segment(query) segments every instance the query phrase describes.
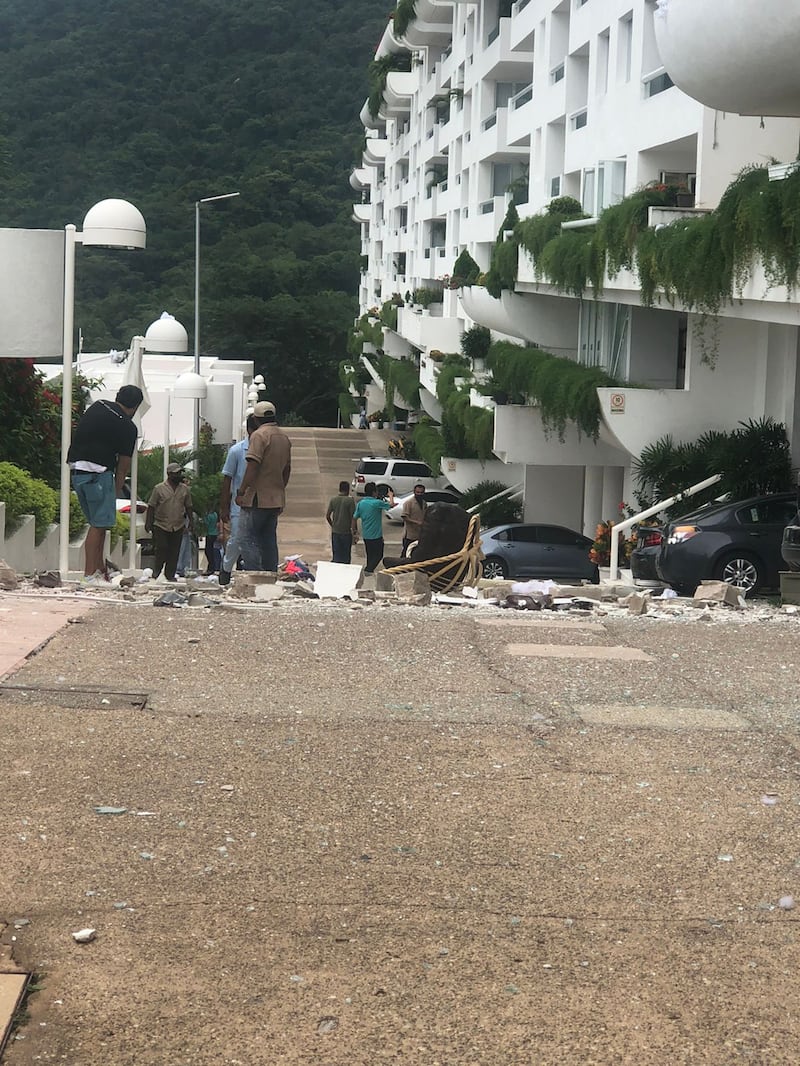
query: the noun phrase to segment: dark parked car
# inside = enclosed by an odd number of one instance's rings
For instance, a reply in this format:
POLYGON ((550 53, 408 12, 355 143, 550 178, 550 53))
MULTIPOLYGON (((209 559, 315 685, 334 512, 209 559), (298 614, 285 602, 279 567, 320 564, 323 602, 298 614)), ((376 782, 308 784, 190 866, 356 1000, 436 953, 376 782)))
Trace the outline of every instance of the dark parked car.
POLYGON ((787 525, 783 533, 781 548, 781 555, 789 570, 796 572, 800 571, 800 523, 800 511, 793 517, 791 525, 787 525))
POLYGON ((593 543, 591 539, 563 526, 538 524, 511 524, 498 526, 482 531, 481 538, 485 559, 483 564, 484 576, 491 578, 510 578, 521 579, 536 578, 578 582, 584 579, 594 583, 600 582, 598 566, 588 558, 593 543))
POLYGON ((781 545, 785 526, 794 520, 797 510, 797 498, 795 492, 754 497, 746 500, 711 503, 667 526, 656 565, 658 576, 679 591, 692 594, 702 580, 711 579, 723 580, 738 587, 747 595, 764 588, 778 588, 779 572, 782 568, 781 545))
POLYGON ((656 566, 664 534, 663 528, 656 526, 650 526, 640 525, 637 531, 636 545, 630 556, 630 565, 632 578, 635 585, 641 587, 661 588, 665 584, 659 577, 656 566))

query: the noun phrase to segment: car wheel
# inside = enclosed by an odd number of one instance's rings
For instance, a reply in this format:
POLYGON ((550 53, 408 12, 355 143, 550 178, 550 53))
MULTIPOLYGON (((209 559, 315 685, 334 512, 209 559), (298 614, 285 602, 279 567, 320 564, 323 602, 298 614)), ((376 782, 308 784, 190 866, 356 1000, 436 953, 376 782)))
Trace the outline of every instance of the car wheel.
POLYGON ((741 553, 735 553, 723 557, 717 562, 714 572, 714 578, 728 583, 740 589, 746 596, 751 595, 764 583, 764 572, 763 565, 756 557, 741 553))
POLYGON ((504 579, 508 577, 508 569, 506 563, 501 559, 494 557, 489 557, 484 560, 483 565, 483 574, 486 579, 504 579))

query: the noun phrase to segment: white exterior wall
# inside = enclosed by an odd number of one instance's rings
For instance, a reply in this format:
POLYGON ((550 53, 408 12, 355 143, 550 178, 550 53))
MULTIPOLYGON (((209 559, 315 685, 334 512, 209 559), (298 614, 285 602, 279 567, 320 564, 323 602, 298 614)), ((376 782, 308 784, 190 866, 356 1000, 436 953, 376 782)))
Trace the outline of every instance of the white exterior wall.
MULTIPOLYGON (((485 271, 509 201, 498 167, 528 168, 528 203, 517 206, 521 217, 542 211, 556 191, 582 199, 594 174, 596 196, 584 208, 599 210, 666 172, 692 177, 698 207, 713 208, 733 177, 746 165, 796 157, 800 123, 797 119, 747 117, 710 109, 667 82, 656 42, 662 34, 658 9, 648 0, 527 0, 516 0, 509 18, 497 21, 498 0, 420 0, 407 39, 415 51, 411 72, 390 74, 382 116, 375 121, 362 111, 369 138, 362 165, 350 182, 372 200, 354 207, 368 261, 360 289, 361 311, 391 296, 441 284, 464 247, 485 271), (447 121, 430 103, 456 89, 447 121), (597 190, 602 165, 603 195, 597 190)), ((725 310, 712 370, 689 329, 684 386, 678 390, 678 308, 642 309, 637 277, 628 271, 608 282, 600 301, 633 307, 622 372, 630 381, 656 389, 626 389, 624 411, 611 414, 611 390, 601 390, 608 455, 602 460, 592 442, 571 440, 555 459, 557 444, 542 437, 535 414, 513 430, 506 409, 496 414, 495 447, 507 462, 524 462, 538 472, 525 479, 527 488, 548 499, 546 468, 558 471, 560 507, 574 515, 588 532, 631 487, 630 463, 646 445, 669 431, 675 439, 693 439, 711 426, 729 430, 743 420, 771 415, 785 423, 792 440, 800 386, 796 372, 800 315, 796 294, 768 289, 759 270, 739 301, 725 310), (564 480, 564 472, 573 465, 582 476, 564 480)), ((580 358, 579 301, 539 280, 527 255, 521 254, 516 292, 494 301, 481 287, 446 293, 441 317, 400 309, 398 335, 423 351, 456 351, 460 331, 476 322, 491 328, 494 337, 536 343, 556 354, 580 358)), ((422 372, 422 407, 435 413, 439 406, 428 391, 434 378, 428 363, 422 372)), ((387 28, 379 53, 402 48, 387 28)), ((669 10, 690 10, 697 0, 670 0, 669 10)), ((727 33, 741 37, 735 21, 721 15, 727 33)), ((757 20, 758 5, 745 0, 746 13, 757 20)), ((695 43, 708 59, 708 39, 695 43)))

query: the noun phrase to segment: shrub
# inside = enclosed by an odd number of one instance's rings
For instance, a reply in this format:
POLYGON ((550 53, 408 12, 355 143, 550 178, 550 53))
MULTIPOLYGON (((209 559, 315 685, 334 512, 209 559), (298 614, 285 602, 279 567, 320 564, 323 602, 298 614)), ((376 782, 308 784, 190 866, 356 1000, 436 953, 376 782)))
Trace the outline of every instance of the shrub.
POLYGON ((18 526, 23 515, 33 514, 35 519, 35 535, 36 543, 40 542, 55 519, 58 508, 58 494, 43 481, 32 477, 27 472, 8 462, 0 462, 0 498, 6 505, 6 526, 12 530, 18 526))
POLYGON ((87 524, 86 520, 76 494, 71 491, 69 503, 69 536, 70 540, 76 539, 82 532, 87 524))
POLYGON ((479 483, 462 495, 459 502, 465 509, 469 510, 477 505, 477 510, 480 515, 482 528, 488 528, 522 520, 522 502, 517 499, 512 500, 507 496, 488 503, 484 502, 508 487, 504 483, 492 480, 486 480, 479 483))

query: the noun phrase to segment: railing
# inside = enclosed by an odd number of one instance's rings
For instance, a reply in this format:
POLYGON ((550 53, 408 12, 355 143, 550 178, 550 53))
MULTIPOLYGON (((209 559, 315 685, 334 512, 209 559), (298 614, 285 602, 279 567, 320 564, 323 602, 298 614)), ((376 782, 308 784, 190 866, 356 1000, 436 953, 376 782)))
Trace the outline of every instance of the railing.
POLYGON ((480 502, 467 510, 468 515, 474 513, 483 505, 507 496, 512 499, 523 495, 524 485, 521 483, 516 485, 509 487, 494 495, 480 502))
POLYGON ((482 122, 482 130, 486 131, 496 126, 497 122, 497 113, 496 111, 482 122))
POLYGON ((618 580, 619 574, 619 538, 617 534, 625 532, 634 525, 645 519, 654 515, 686 498, 690 497, 721 480, 722 474, 716 474, 697 484, 621 522, 611 524, 610 567, 610 576, 612 581, 618 580))
POLYGON ((533 96, 533 85, 530 85, 522 90, 509 100, 510 109, 515 110, 523 106, 532 100, 533 96))

